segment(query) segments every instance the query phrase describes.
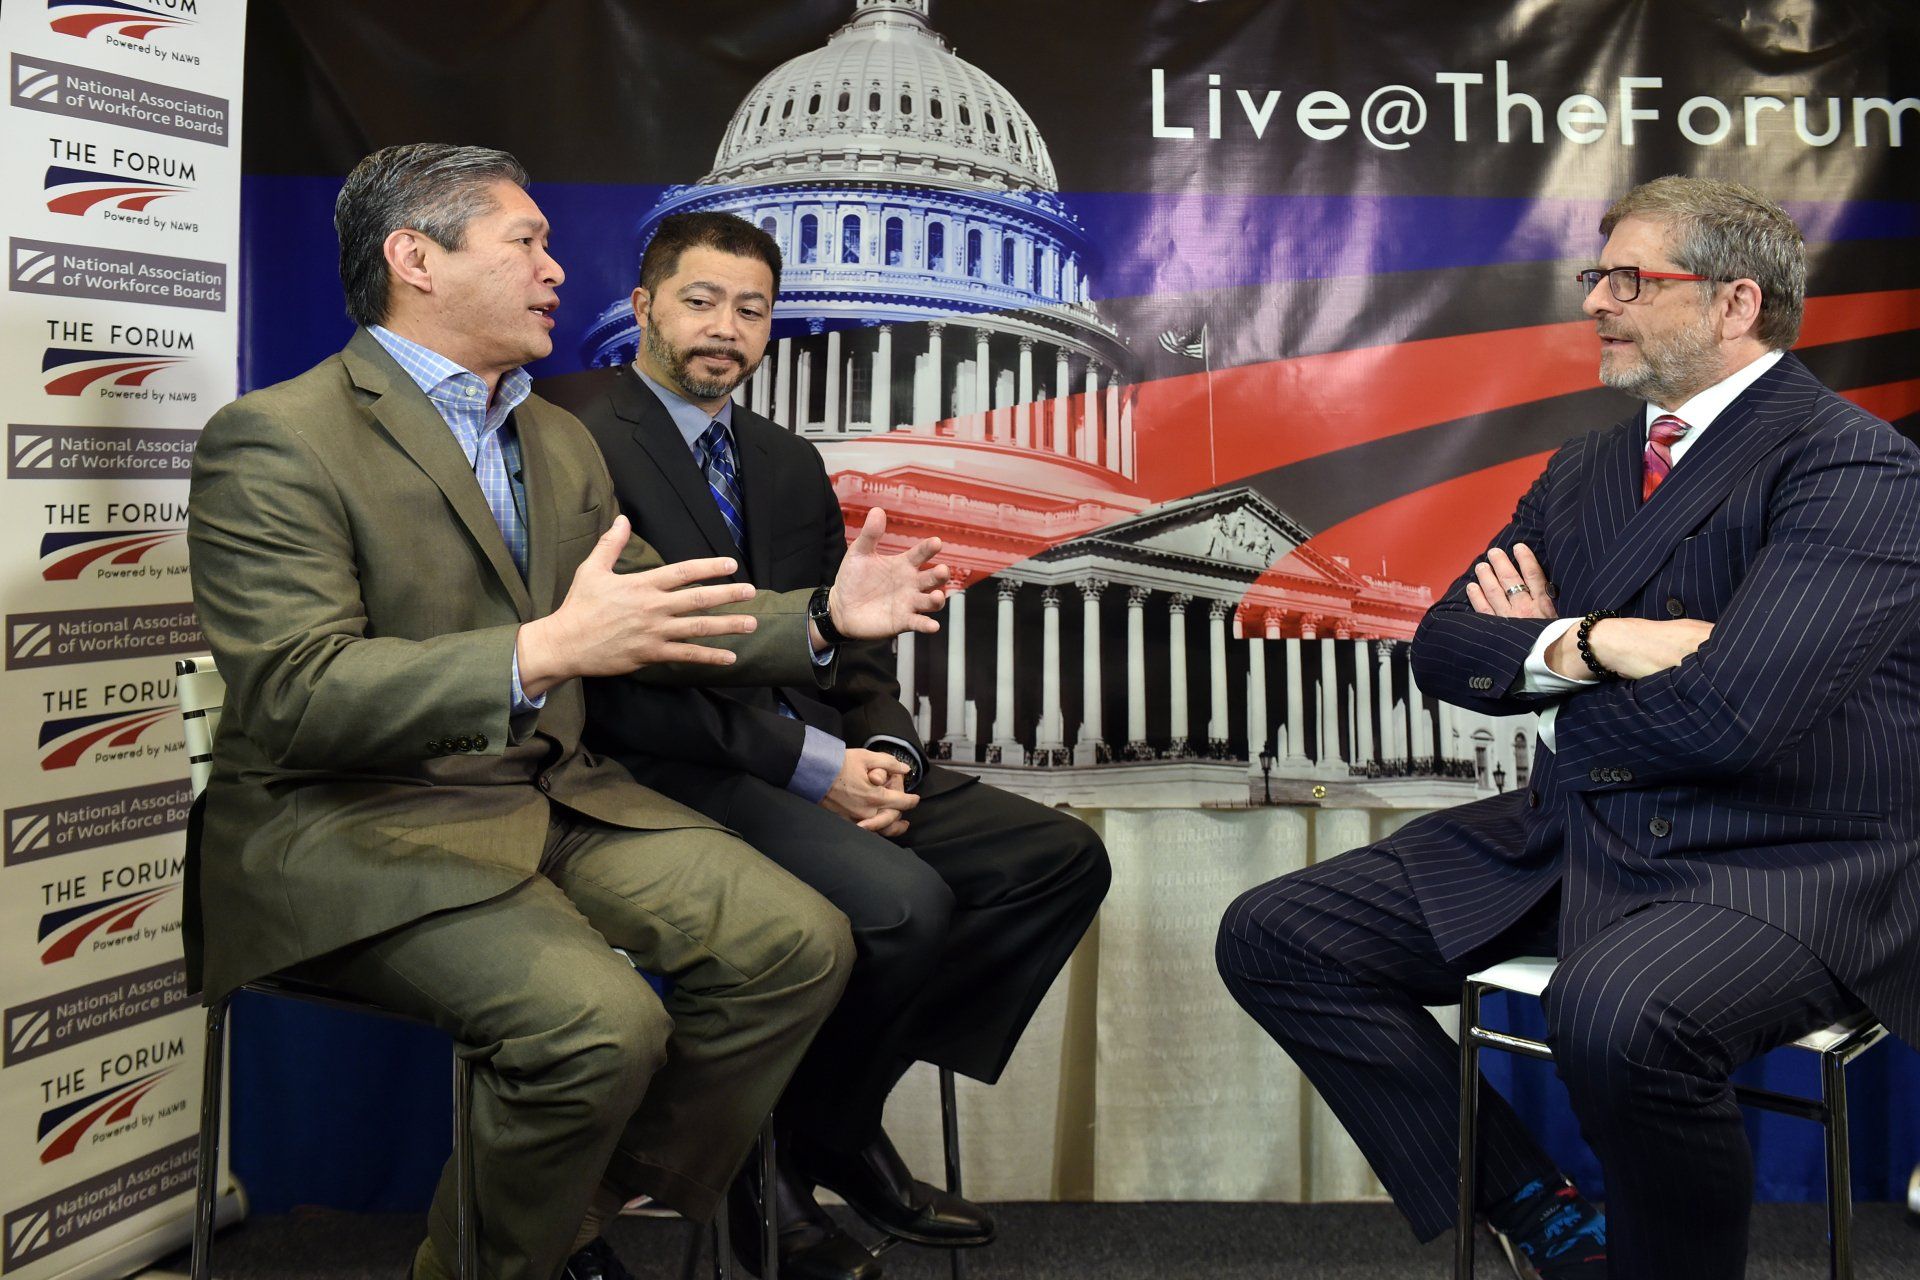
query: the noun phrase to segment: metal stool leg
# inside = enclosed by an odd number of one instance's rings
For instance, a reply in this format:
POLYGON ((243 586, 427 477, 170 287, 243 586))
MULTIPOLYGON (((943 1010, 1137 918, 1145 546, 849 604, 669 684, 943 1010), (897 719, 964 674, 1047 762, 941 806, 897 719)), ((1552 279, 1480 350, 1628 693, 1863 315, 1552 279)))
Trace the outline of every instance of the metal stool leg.
POLYGON ((1844 1058, 1834 1052, 1820 1054, 1823 1098, 1826 1112, 1824 1119, 1830 1249, 1830 1277, 1834 1280, 1852 1280, 1850 1142, 1844 1058))
POLYGON ((471 1099, 472 1079, 471 1066, 455 1046, 452 1056, 453 1124, 452 1140, 456 1197, 456 1274, 459 1280, 478 1280, 477 1233, 473 1157, 471 1142, 471 1099))
POLYGON ((776 1188, 775 1143, 773 1122, 771 1114, 762 1127, 759 1141, 762 1247, 762 1280, 777 1280, 779 1265, 779 1247, 778 1196, 776 1188))
POLYGON ((1464 985, 1459 1022, 1460 1074, 1458 1195, 1456 1217, 1456 1249, 1454 1273, 1456 1280, 1473 1280, 1474 1272, 1477 1128, 1479 1099, 1478 1044, 1473 1034, 1479 1027, 1482 990, 1478 983, 1468 982, 1464 985))
POLYGON ((224 1032, 229 1000, 224 998, 207 1008, 201 1123, 199 1137, 190 1272, 191 1280, 210 1280, 211 1270, 210 1254, 219 1194, 218 1172, 221 1138, 225 1056, 224 1032))
POLYGON ((711 1228, 713 1255, 712 1275, 714 1280, 731 1280, 731 1257, 729 1239, 729 1212, 726 1199, 723 1195, 716 1209, 711 1228))
MULTIPOLYGON (((947 1190, 957 1196, 962 1194, 961 1156, 958 1130, 955 1076, 950 1069, 943 1067, 938 1071, 947 1190)), ((964 1280, 965 1268, 962 1249, 949 1249, 951 1280, 964 1280)))

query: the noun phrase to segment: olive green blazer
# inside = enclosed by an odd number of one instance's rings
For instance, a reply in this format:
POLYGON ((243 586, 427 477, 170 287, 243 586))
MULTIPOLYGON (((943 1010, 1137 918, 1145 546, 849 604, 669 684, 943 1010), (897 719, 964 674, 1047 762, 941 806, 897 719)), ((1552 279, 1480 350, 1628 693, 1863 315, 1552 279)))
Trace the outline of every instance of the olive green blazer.
MULTIPOLYGON (((364 329, 340 353, 292 380, 249 394, 216 413, 198 442, 192 474, 188 536, 197 615, 229 689, 198 832, 197 899, 203 920, 186 928, 189 972, 213 1000, 244 982, 433 913, 500 895, 533 876, 549 829, 549 801, 622 828, 663 830, 716 824, 636 783, 622 767, 580 749, 584 705, 578 680, 552 689, 538 714, 511 717, 511 670, 518 626, 558 607, 577 567, 618 512, 606 466, 589 434, 572 415, 534 396, 516 410, 526 494, 530 568, 523 581, 460 446, 434 406, 364 329)), ((807 592, 764 593, 741 608, 760 617, 757 631, 725 641, 739 656, 732 667, 647 667, 641 678, 673 683, 828 684, 833 670, 814 664, 805 638, 807 592)), ((621 560, 623 572, 658 566, 661 558, 636 538, 621 560)))

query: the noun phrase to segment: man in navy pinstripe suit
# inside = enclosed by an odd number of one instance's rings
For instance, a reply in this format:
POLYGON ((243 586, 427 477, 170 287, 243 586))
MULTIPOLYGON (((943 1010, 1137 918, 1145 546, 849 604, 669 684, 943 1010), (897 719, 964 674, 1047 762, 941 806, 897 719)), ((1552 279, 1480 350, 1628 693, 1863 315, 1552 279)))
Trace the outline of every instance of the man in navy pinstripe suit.
POLYGON ((1579 277, 1601 346, 1601 380, 1648 403, 1620 424, 1561 446, 1478 562, 1425 617, 1413 643, 1414 673, 1429 695, 1494 714, 1540 711, 1540 745, 1528 788, 1415 820, 1390 838, 1248 891, 1224 916, 1216 955, 1229 990, 1291 1055, 1336 1110, 1422 1239, 1450 1226, 1456 1171, 1457 1048, 1421 1006, 1456 1002, 1463 975, 1515 954, 1556 954, 1562 961, 1544 997, 1556 1065, 1607 1178, 1607 1221, 1576 1195, 1507 1106, 1489 1091, 1481 1133, 1482 1209, 1548 1279, 1727 1280, 1744 1275, 1753 1172, 1741 1118, 1727 1083, 1733 1067, 1863 1004, 1910 1042, 1920 1038, 1920 887, 1913 794, 1920 770, 1920 449, 1828 390, 1792 355, 1804 298, 1804 242, 1781 209, 1741 186, 1669 177, 1636 188, 1606 213, 1599 264, 1579 277))

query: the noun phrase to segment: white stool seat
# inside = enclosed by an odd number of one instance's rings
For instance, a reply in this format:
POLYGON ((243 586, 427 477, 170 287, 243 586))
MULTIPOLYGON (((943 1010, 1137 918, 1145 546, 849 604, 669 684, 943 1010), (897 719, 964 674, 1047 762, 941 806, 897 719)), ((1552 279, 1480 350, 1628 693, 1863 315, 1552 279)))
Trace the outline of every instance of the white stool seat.
MULTIPOLYGON (((1469 976, 1468 981, 1537 997, 1541 996, 1556 970, 1558 961, 1552 957, 1522 956, 1498 963, 1469 976)), ((1863 1032, 1877 1027, 1876 1019, 1869 1011, 1862 1010, 1826 1027, 1815 1030, 1789 1043, 1794 1047, 1817 1053, 1828 1052, 1863 1032)))

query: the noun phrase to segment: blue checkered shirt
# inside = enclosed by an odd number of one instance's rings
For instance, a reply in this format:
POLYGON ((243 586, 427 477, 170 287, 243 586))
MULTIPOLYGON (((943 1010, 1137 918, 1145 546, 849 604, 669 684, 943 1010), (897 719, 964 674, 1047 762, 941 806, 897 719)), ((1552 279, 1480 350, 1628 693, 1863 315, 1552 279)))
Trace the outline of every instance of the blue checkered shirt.
MULTIPOLYGON (((500 380, 497 392, 490 400, 483 379, 437 352, 376 324, 368 329, 428 398, 460 444, 515 563, 525 577, 528 557, 528 533, 523 515, 525 495, 518 436, 508 427, 511 414, 530 395, 531 379, 524 369, 513 369, 500 380)), ((521 683, 516 650, 511 671, 512 714, 519 716, 544 707, 545 698, 527 699, 521 683)))

